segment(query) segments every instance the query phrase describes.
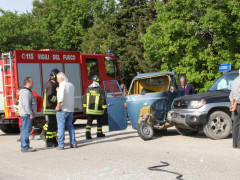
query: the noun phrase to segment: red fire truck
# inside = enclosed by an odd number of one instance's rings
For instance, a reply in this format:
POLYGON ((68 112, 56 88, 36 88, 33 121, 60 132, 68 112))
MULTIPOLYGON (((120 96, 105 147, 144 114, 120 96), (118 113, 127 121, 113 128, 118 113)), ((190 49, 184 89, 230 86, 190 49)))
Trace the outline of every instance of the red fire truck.
MULTIPOLYGON (((52 69, 57 68, 65 73, 69 79, 69 81, 73 83, 75 87, 75 118, 83 117, 82 97, 91 81, 91 77, 95 74, 99 74, 103 81, 112 80, 117 80, 121 81, 121 76, 118 63, 115 57, 111 55, 93 54, 84 54, 74 51, 41 50, 15 50, 14 52, 2 53, 2 60, 0 60, 0 70, 1 68, 0 77, 0 129, 6 133, 13 133, 18 131, 18 124, 17 115, 14 110, 13 105, 16 99, 16 89, 19 87, 23 87, 23 82, 25 77, 32 77, 34 84, 33 90, 40 96, 43 97, 43 84, 48 80, 52 69)), ((39 113, 34 121, 35 127, 41 127, 44 122, 43 114, 39 113)))

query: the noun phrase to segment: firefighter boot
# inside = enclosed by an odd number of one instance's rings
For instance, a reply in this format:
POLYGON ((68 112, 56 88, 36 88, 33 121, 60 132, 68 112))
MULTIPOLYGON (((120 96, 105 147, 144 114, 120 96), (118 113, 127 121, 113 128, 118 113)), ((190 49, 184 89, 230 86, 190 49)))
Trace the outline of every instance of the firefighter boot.
POLYGON ((86 125, 86 139, 92 139, 91 134, 91 126, 90 125, 86 125))
POLYGON ((92 139, 91 134, 91 132, 86 132, 86 139, 92 139))
POLYGON ((46 147, 49 148, 53 147, 53 143, 51 142, 46 142, 46 147))
POLYGON ((52 147, 58 147, 57 134, 57 132, 53 132, 53 135, 52 144, 53 142, 52 147))
POLYGON ((105 134, 102 133, 102 127, 97 127, 97 135, 98 139, 100 137, 105 137, 105 134))

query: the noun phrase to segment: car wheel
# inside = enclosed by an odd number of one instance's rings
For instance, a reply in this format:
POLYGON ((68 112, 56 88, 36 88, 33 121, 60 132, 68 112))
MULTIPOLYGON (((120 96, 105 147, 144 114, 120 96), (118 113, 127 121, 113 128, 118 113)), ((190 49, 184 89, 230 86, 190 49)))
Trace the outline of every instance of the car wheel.
POLYGON ((178 133, 184 136, 191 136, 196 134, 200 131, 195 131, 187 129, 180 128, 175 126, 176 129, 178 133))
POLYGON ((17 125, 11 126, 13 125, 5 125, 0 129, 6 134, 16 134, 20 133, 19 127, 17 125))
POLYGON ((232 130, 232 121, 229 115, 226 113, 222 111, 216 111, 211 114, 210 115, 206 124, 204 127, 204 132, 209 135, 209 137, 216 140, 221 139, 227 138, 230 134, 232 130))
POLYGON ((203 128, 203 131, 205 135, 209 138, 211 138, 211 137, 208 133, 206 128, 203 128))
POLYGON ((146 141, 147 140, 151 140, 153 137, 154 133, 153 126, 152 126, 145 122, 141 122, 138 126, 137 131, 138 129, 138 134, 142 139, 146 141))

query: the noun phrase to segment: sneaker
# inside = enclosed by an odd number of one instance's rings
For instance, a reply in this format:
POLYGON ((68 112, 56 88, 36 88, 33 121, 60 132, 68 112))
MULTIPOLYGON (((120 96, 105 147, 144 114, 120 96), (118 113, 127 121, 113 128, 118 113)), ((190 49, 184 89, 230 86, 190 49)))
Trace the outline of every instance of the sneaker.
POLYGON ((70 148, 77 148, 77 144, 72 144, 71 143, 70 148))
POLYGON ((55 149, 60 150, 64 150, 64 147, 61 147, 59 146, 55 149))
POLYGON ((30 147, 29 148, 25 150, 21 150, 21 152, 35 152, 36 150, 30 147))

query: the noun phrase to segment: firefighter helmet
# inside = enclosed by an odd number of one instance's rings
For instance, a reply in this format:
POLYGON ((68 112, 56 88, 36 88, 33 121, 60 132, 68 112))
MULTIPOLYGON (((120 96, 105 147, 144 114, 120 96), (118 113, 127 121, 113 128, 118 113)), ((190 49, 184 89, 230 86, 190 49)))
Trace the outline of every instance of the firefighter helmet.
POLYGON ((100 83, 102 81, 99 75, 93 75, 92 80, 93 81, 100 83))
POLYGON ((60 71, 56 68, 52 70, 50 75, 50 79, 56 81, 56 77, 57 75, 60 71))

